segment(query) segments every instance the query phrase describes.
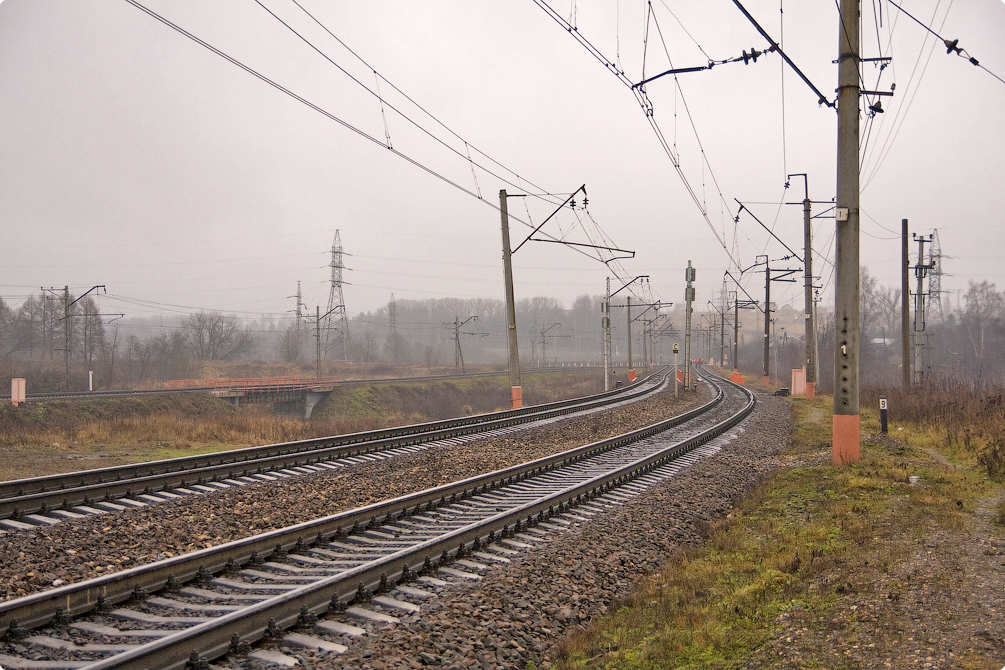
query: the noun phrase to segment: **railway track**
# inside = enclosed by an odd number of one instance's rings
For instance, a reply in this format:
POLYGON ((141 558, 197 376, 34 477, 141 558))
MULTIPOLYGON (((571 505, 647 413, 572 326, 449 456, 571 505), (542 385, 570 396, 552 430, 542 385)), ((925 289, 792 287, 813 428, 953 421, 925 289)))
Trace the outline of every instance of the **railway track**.
POLYGON ((306 440, 179 458, 4 482, 0 482, 0 527, 27 531, 33 526, 54 524, 63 519, 120 510, 130 506, 140 506, 175 496, 209 492, 213 490, 277 477, 294 476, 322 468, 332 468, 370 458, 379 452, 389 455, 445 440, 462 439, 509 430, 528 424, 598 409, 641 398, 658 390, 668 377, 665 369, 632 386, 587 397, 469 417, 465 417, 374 431, 306 440))
POLYGON ((0 662, 5 668, 195 668, 232 650, 244 653, 248 644, 267 636, 333 653, 345 650, 345 645, 328 638, 361 634, 363 622, 391 622, 397 612, 412 612, 447 579, 471 579, 489 563, 507 561, 507 555, 533 544, 541 533, 602 512, 605 505, 625 499, 668 469, 681 467, 679 460, 737 424, 754 409, 752 394, 719 379, 717 393, 709 403, 684 414, 635 431, 524 464, 283 529, 0 604, 0 624, 6 631, 0 662), (314 634, 286 631, 297 626, 314 634), (328 614, 320 624, 315 617, 328 614))

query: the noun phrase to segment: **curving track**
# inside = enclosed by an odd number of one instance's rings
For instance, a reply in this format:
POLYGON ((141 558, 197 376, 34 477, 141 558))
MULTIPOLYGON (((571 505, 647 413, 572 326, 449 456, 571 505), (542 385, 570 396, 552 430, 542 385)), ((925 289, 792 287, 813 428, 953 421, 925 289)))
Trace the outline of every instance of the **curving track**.
POLYGON ((633 386, 587 397, 470 417, 465 417, 388 429, 263 446, 181 458, 119 466, 0 483, 0 526, 27 531, 31 525, 47 525, 82 514, 101 513, 157 501, 157 493, 164 497, 184 495, 237 485, 250 478, 293 476, 312 469, 336 467, 379 452, 391 454, 420 445, 514 429, 519 426, 588 411, 594 411, 644 397, 660 389, 668 373, 664 369, 633 386))
POLYGON ((4 649, 24 649, 24 655, 0 655, 3 667, 183 668, 188 662, 197 666, 266 635, 289 637, 289 641, 338 652, 344 645, 283 630, 298 624, 313 626, 315 616, 328 612, 336 618, 319 624, 318 632, 351 635, 360 629, 338 618, 346 613, 369 620, 389 619, 392 610, 410 611, 418 608, 408 600, 426 598, 443 577, 467 579, 485 563, 505 561, 507 554, 533 542, 541 528, 581 521, 602 509, 606 500, 627 495, 668 468, 677 468, 679 459, 735 425, 753 409, 754 399, 748 392, 724 381, 711 403, 669 420, 624 435, 496 472, 142 567, 0 604, 0 624, 7 628, 7 639, 21 639, 4 649), (397 584, 394 596, 370 596, 375 591, 389 591, 397 582, 408 582, 419 576, 419 587, 397 584), (87 634, 105 641, 77 644, 67 641, 69 629, 78 642, 87 634), (25 629, 56 623, 50 632, 28 636, 25 629), (110 606, 132 599, 129 605, 110 612, 110 606), (151 599, 146 593, 159 590, 166 592, 151 599), (72 623, 66 618, 86 614, 72 623))

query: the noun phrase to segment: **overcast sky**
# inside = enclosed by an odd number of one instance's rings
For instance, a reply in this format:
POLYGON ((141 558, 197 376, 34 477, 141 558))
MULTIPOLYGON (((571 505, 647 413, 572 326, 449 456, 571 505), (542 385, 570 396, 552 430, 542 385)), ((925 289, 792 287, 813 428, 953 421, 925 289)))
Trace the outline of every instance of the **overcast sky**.
MULTIPOLYGON (((3 0, 0 11, 0 293, 13 307, 38 288, 68 285, 77 294, 104 283, 102 310, 139 318, 212 309, 249 317, 289 313, 299 279, 307 306, 328 305, 330 246, 338 229, 346 253, 345 298, 349 314, 375 309, 390 299, 503 298, 498 191, 554 194, 508 201, 513 216, 539 225, 568 193, 586 183, 589 207, 565 210, 543 228, 546 235, 635 251, 617 270, 626 278, 648 274, 652 298, 680 303, 687 260, 697 268, 698 303, 715 298, 727 269, 746 268, 767 253, 776 267, 798 267, 747 212, 734 224, 738 199, 801 255, 802 211, 802 181, 785 190, 786 174, 806 172, 815 213, 826 210, 835 190, 836 115, 775 55, 656 80, 645 86, 655 119, 679 163, 686 184, 659 142, 633 92, 533 0, 350 2, 271 0, 138 0, 151 11, 301 98, 295 99, 125 0, 3 0)), ((903 0, 902 7, 977 58, 986 71, 955 55, 886 0, 863 3, 863 57, 893 56, 886 71, 871 63, 862 68, 866 89, 895 91, 873 122, 863 114, 862 262, 884 284, 899 286, 900 219, 909 218, 912 232, 939 235, 944 259, 943 289, 965 289, 968 281, 988 279, 1005 289, 1005 82, 1005 32, 1003 0, 903 0)), ((634 82, 673 67, 697 67, 767 45, 731 0, 664 0, 649 7, 640 1, 552 1, 554 10, 634 82)), ((747 0, 744 4, 821 92, 834 99, 839 21, 834 1, 747 0)), ((608 267, 569 246, 531 241, 514 256, 516 297, 551 296, 568 304, 580 294, 602 294, 608 267)), ((825 306, 832 302, 833 218, 814 223, 815 264, 825 306)), ((777 302, 801 301, 801 284, 779 284, 772 293, 777 302)), ((748 272, 742 281, 754 296, 763 295, 763 276, 748 272)), ((512 221, 513 247, 530 233, 522 222, 512 221)))

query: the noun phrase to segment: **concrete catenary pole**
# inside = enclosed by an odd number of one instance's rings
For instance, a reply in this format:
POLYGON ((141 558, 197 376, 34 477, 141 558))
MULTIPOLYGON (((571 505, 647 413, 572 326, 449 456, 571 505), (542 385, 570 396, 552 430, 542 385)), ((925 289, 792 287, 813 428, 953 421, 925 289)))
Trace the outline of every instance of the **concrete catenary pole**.
POLYGON ((460 334, 459 330, 460 326, 459 317, 455 316, 454 328, 455 350, 455 373, 461 373, 463 361, 460 340, 460 334))
POLYGON ((860 95, 859 76, 860 0, 840 0, 839 25, 839 57, 836 208, 835 317, 836 339, 834 367, 832 458, 835 465, 856 463, 860 457, 860 319, 859 308, 860 278, 859 225, 860 95))
POLYGON ((631 297, 627 296, 627 323, 628 355, 628 365, 629 375, 633 368, 632 351, 632 335, 631 326, 632 322, 631 309, 631 297))
POLYGON ((507 317, 509 363, 511 389, 512 409, 522 408, 522 389, 520 376, 518 346, 511 258, 511 251, 506 189, 499 191, 500 203, 503 256, 504 276, 507 317))
POLYGON ((734 318, 733 341, 733 369, 734 373, 739 374, 738 365, 738 343, 739 321, 739 306, 738 291, 734 295, 734 318))
POLYGON ((720 319, 720 348, 719 366, 725 370, 725 310, 729 307, 727 306, 728 296, 726 301, 723 302, 719 311, 720 319))
POLYGON ((319 381, 321 377, 321 345, 320 322, 320 307, 316 306, 315 332, 316 342, 316 377, 319 381))
POLYGON ((909 275, 910 266, 909 257, 908 219, 902 219, 902 293, 901 298, 902 320, 901 346, 902 364, 902 387, 910 387, 911 381, 910 334, 910 298, 909 275))
POLYGON ((804 328, 806 368, 805 373, 805 398, 810 399, 815 398, 817 359, 814 314, 813 291, 812 256, 811 203, 807 189, 807 194, 803 202, 804 220, 804 299, 805 321, 804 328))
POLYGON ((71 378, 70 359, 72 326, 71 321, 71 307, 68 286, 64 286, 63 300, 64 310, 64 351, 65 373, 65 386, 66 390, 70 390, 71 378))
POLYGON ((692 303, 695 297, 695 290, 692 284, 696 276, 696 272, 689 259, 686 271, 687 288, 686 286, 686 310, 685 314, 686 322, 685 336, 684 387, 686 391, 692 387, 691 374, 691 335, 692 303))
POLYGON ((769 359, 770 349, 770 342, 769 338, 770 330, 770 316, 771 312, 770 289, 771 280, 770 271, 770 261, 766 257, 765 264, 765 272, 766 276, 765 291, 764 325, 763 346, 763 369, 762 384, 766 387, 770 387, 770 363, 769 359))
POLYGON ((602 347, 604 370, 604 391, 610 390, 610 370, 611 346, 610 323, 610 277, 606 277, 606 289, 605 300, 603 305, 602 328, 602 334, 603 340, 602 347))

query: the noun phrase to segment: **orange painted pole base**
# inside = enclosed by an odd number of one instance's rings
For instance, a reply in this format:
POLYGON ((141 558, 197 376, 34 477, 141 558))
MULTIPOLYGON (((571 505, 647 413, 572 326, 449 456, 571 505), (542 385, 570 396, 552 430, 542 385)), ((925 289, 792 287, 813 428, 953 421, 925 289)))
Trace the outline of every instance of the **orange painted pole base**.
POLYGON ((860 415, 844 415, 834 414, 833 418, 832 453, 832 461, 834 465, 845 465, 858 462, 860 458, 860 415))
POLYGON ((763 377, 762 378, 762 385, 767 388, 771 387, 771 382, 770 377, 765 376, 763 377))
POLYGON ((810 400, 815 398, 815 390, 816 382, 809 382, 805 384, 805 395, 806 399, 810 399, 810 400))
POLYGON ((512 394, 512 409, 519 409, 523 407, 522 396, 522 387, 516 386, 511 388, 512 394))

